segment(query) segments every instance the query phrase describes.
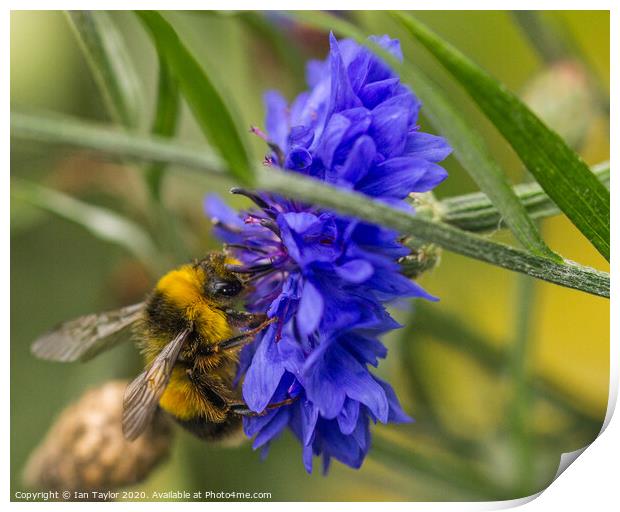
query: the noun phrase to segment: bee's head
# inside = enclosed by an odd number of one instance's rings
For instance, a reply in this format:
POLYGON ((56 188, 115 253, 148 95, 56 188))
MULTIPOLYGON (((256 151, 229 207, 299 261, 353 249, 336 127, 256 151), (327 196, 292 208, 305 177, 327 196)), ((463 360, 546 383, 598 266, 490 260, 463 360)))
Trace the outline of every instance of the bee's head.
POLYGON ((212 253, 196 264, 201 268, 204 273, 204 279, 203 292, 206 296, 219 303, 231 303, 239 297, 244 289, 242 281, 231 271, 225 265, 230 262, 223 253, 212 253))

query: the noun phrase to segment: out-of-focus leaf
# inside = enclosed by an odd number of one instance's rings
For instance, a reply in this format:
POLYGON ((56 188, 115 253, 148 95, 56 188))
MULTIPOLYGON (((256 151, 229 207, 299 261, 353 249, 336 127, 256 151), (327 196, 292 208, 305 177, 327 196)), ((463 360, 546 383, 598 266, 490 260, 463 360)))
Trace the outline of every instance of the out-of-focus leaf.
POLYGON ((305 70, 304 69, 304 59, 297 47, 284 35, 282 31, 273 26, 271 22, 265 18, 265 12, 244 11, 239 13, 238 17, 258 38, 267 43, 280 60, 287 68, 289 73, 300 87, 304 85, 305 70))
POLYGON ((143 102, 143 90, 123 39, 109 15, 103 11, 68 11, 69 18, 78 38, 97 84, 102 93, 109 111, 118 122, 127 127, 136 127, 140 124, 143 102))
MULTIPOLYGON (((172 75, 165 59, 159 58, 159 76, 157 98, 157 103, 155 109, 155 115, 151 131, 155 135, 165 137, 171 137, 175 134, 179 115, 180 103, 180 94, 176 80, 172 75)), ((150 165, 147 169, 147 183, 152 196, 159 202, 161 193, 161 184, 166 164, 161 162, 150 165)))
POLYGON ((139 11, 138 15, 154 40, 157 51, 165 59, 201 129, 226 162, 231 173, 241 182, 247 184, 252 182, 253 168, 245 139, 237 125, 230 108, 225 101, 220 89, 214 84, 213 74, 205 71, 182 42, 173 28, 159 13, 151 11, 139 11))
POLYGON ((113 127, 59 115, 37 115, 13 111, 11 115, 11 134, 16 137, 28 140, 65 144, 98 151, 124 159, 133 159, 144 162, 155 162, 170 163, 199 170, 204 174, 224 176, 226 171, 224 163, 207 145, 198 148, 180 144, 161 137, 124 133, 113 127))
POLYGON ((85 228, 96 237, 121 246, 133 254, 147 265, 151 265, 156 259, 157 252, 149 235, 137 224, 113 211, 101 207, 90 205, 57 191, 26 181, 13 178, 11 182, 11 195, 14 200, 21 200, 73 222, 85 228))
POLYGON ((457 50, 408 14, 398 12, 393 15, 413 36, 425 46, 460 83, 512 146, 533 176, 559 207, 608 261, 610 250, 610 195, 608 190, 599 182, 579 156, 566 144, 564 140, 540 121, 536 116, 519 98, 457 50))

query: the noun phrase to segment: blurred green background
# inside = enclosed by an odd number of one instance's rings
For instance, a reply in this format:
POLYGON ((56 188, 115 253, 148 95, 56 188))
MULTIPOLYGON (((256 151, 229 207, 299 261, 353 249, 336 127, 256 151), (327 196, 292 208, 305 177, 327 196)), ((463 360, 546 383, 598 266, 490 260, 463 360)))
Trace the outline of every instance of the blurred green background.
MULTIPOLYGON (((555 474, 561 453, 577 449, 594 440, 606 411, 609 375, 609 302, 605 299, 537 281, 528 289, 528 278, 446 252, 439 266, 419 280, 441 302, 418 305, 412 319, 405 310, 394 313, 408 327, 385 340, 391 352, 378 371, 391 379, 405 407, 418 422, 407 426, 375 426, 377 448, 358 472, 335 463, 329 476, 305 474, 297 441, 287 434, 275 444, 264 463, 248 444, 234 450, 205 445, 179 429, 171 459, 135 489, 271 491, 273 500, 453 500, 486 499, 499 487, 507 499, 541 490, 555 474), (509 363, 520 328, 527 340, 523 369, 509 363), (518 308, 518 295, 526 289, 530 321, 518 308), (521 369, 531 387, 517 395, 521 369)), ((140 300, 157 276, 119 247, 93 237, 81 227, 13 199, 11 247, 11 492, 22 489, 20 474, 27 458, 63 407, 79 397, 84 390, 110 379, 135 375, 140 363, 136 349, 123 345, 87 364, 58 365, 37 360, 29 354, 29 344, 37 335, 63 319, 140 300)), ((304 87, 298 71, 308 57, 324 57, 327 49, 326 35, 297 25, 272 13, 267 17, 299 56, 291 62, 281 59, 265 37, 240 16, 193 12, 166 14, 196 56, 209 62, 237 108, 244 124, 263 126, 262 92, 276 86, 290 98, 304 87)), ((11 16, 11 106, 45 110, 109 122, 101 97, 67 19, 61 12, 13 12, 11 16)), ((154 224, 139 171, 83 151, 12 141, 11 175, 41 183, 87 202, 111 208, 148 227, 154 224)), ((522 92, 548 67, 508 12, 424 12, 415 14, 513 90, 522 92)), ((231 184, 223 179, 206 184, 194 176, 169 172, 164 185, 164 200, 170 216, 178 220, 178 233, 193 257, 217 246, 201 207, 205 192, 225 193, 231 184)), ((424 66, 480 126, 491 149, 516 184, 524 173, 515 155, 464 95, 420 48, 410 43, 385 15, 377 12, 342 13, 368 31, 402 38, 405 53, 424 66)), ((609 72, 609 13, 603 12, 545 12, 542 17, 565 28, 587 64, 587 78, 608 96, 609 72)), ((605 110, 586 100, 570 105, 579 134, 579 151, 590 165, 609 158, 609 136, 605 110)), ((156 57, 149 39, 131 13, 112 13, 127 43, 144 88, 144 105, 153 105, 157 79, 156 57)), ((563 216, 542 221, 544 240, 564 257, 608 272, 608 265, 563 216)), ((439 198, 474 191, 476 187, 452 156, 444 163, 451 175, 436 191, 439 198)), ((203 140, 187 109, 183 109, 179 138, 197 143, 203 140)), ((551 103, 559 99, 554 87, 541 93, 551 103)), ((252 141, 257 159, 265 152, 260 140, 252 141)), ((508 233, 500 232, 492 236, 513 243, 508 233)), ((174 264, 175 256, 163 254, 164 265, 174 264)), ((246 205, 242 199, 230 198, 231 205, 246 205)))

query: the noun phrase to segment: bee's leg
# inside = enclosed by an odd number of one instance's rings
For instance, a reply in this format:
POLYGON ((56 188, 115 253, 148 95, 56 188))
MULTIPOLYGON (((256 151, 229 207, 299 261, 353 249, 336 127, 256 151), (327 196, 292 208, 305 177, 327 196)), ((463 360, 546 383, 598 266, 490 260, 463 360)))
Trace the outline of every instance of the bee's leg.
POLYGON ((255 335, 277 320, 276 318, 271 318, 263 321, 260 325, 231 338, 224 340, 213 347, 213 350, 218 351, 223 351, 238 347, 251 342, 255 335))
POLYGON ((248 407, 244 402, 237 402, 229 404, 230 411, 236 414, 243 416, 262 416, 273 410, 284 406, 293 404, 297 400, 297 396, 293 398, 285 399, 285 400, 268 405, 265 410, 259 413, 251 410, 248 407))
POLYGON ((266 320, 267 320, 267 316, 264 314, 260 314, 250 313, 233 309, 226 309, 225 312, 227 318, 231 324, 235 327, 245 327, 254 328, 258 326, 266 320))

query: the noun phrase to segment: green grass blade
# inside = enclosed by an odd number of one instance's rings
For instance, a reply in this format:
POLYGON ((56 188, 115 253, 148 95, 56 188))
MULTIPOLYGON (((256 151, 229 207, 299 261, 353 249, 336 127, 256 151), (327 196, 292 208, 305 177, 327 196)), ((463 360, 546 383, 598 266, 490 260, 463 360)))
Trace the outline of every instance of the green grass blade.
POLYGON ((122 159, 131 159, 146 163, 168 163, 199 170, 205 175, 225 177, 225 164, 210 148, 203 146, 199 148, 181 145, 159 136, 147 136, 120 132, 117 128, 58 115, 36 115, 20 112, 11 112, 11 132, 13 136, 26 140, 70 145, 86 149, 90 149, 122 159))
POLYGON ((225 161, 229 170, 240 183, 251 184, 253 176, 251 158, 243 136, 237 125, 229 107, 212 79, 212 74, 207 74, 182 42, 173 28, 159 13, 151 11, 141 11, 137 14, 144 24, 154 41, 157 51, 166 61, 179 86, 182 93, 203 132, 225 161))
MULTIPOLYGON (((152 134, 163 137, 171 137, 175 134, 178 122, 180 107, 180 94, 176 80, 172 75, 165 60, 161 58, 159 60, 159 76, 157 96, 157 101, 155 109, 155 115, 151 130, 152 134)), ((146 169, 146 181, 152 197, 159 203, 161 200, 161 185, 166 165, 167 164, 159 162, 153 164, 146 169)))
POLYGON ((117 213, 102 207, 90 205, 60 192, 24 180, 13 178, 11 182, 11 195, 13 199, 24 201, 83 227, 98 238, 118 245, 127 250, 147 265, 152 265, 157 259, 157 251, 148 233, 139 225, 117 213))
POLYGON ((557 205, 608 261, 610 250, 610 195, 608 190, 599 182, 579 156, 566 144, 564 140, 542 123, 536 116, 519 98, 457 50, 408 14, 398 12, 392 14, 407 30, 431 52, 465 89, 511 145, 534 177, 557 205))
POLYGON ((454 155, 500 213, 502 219, 525 248, 535 254, 560 261, 559 257, 547 247, 534 223, 512 188, 505 173, 489 152, 483 139, 478 131, 448 100, 436 85, 418 70, 410 80, 415 88, 415 92, 422 100, 425 106, 425 114, 441 134, 447 138, 454 150, 454 155))
MULTIPOLYGON (((455 108, 435 84, 419 70, 413 71, 409 65, 403 65, 386 52, 380 51, 380 55, 386 59, 405 81, 410 83, 424 105, 424 113, 441 135, 446 137, 454 149, 454 155, 500 212, 503 219, 526 249, 537 255, 558 261, 562 259, 548 248, 527 212, 512 189, 504 172, 489 152, 483 139, 476 128, 455 108)), ((334 18, 327 13, 293 13, 296 19, 324 29, 332 28, 337 31, 355 39, 362 44, 368 44, 368 40, 362 32, 348 22, 334 18)), ((371 46, 375 51, 380 49, 371 46)))
POLYGON ((101 11, 69 11, 68 15, 98 86, 103 95, 108 110, 116 121, 124 126, 134 128, 139 126, 142 113, 142 106, 143 90, 123 39, 108 13, 101 11))

